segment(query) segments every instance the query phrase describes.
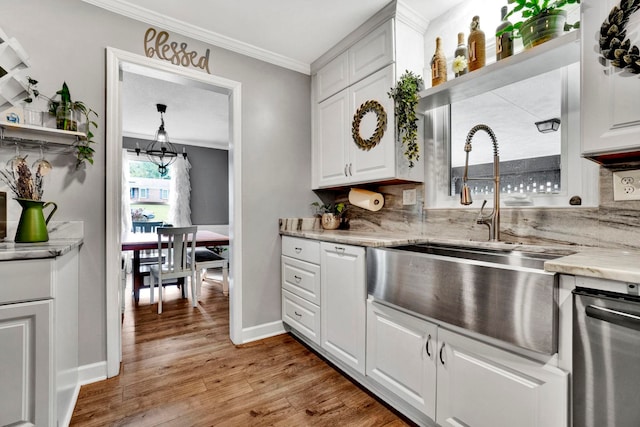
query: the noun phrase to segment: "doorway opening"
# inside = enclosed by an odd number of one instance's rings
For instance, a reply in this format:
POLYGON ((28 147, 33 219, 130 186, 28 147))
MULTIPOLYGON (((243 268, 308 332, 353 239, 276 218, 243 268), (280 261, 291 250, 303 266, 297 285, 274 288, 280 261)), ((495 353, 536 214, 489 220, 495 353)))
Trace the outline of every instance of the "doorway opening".
POLYGON ((106 312, 107 334, 107 377, 118 375, 121 358, 121 335, 120 298, 121 270, 120 265, 122 217, 122 185, 123 113, 122 109, 123 87, 123 73, 129 73, 172 82, 185 87, 195 87, 224 95, 228 104, 228 118, 229 134, 228 138, 229 196, 229 250, 230 256, 229 303, 230 338, 235 343, 242 340, 241 312, 242 290, 241 262, 242 256, 240 186, 241 158, 241 123, 240 119, 241 105, 241 87, 240 83, 194 70, 179 67, 113 48, 107 48, 106 168, 107 172, 106 229, 106 285, 107 303, 106 312))

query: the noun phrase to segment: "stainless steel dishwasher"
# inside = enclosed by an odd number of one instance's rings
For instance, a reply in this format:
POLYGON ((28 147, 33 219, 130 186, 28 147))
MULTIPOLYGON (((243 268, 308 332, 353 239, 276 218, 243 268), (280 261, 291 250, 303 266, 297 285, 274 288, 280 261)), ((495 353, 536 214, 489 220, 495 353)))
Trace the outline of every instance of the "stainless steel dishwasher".
POLYGON ((640 427, 640 297, 636 296, 582 288, 577 288, 574 292, 573 357, 573 426, 578 427, 640 427))

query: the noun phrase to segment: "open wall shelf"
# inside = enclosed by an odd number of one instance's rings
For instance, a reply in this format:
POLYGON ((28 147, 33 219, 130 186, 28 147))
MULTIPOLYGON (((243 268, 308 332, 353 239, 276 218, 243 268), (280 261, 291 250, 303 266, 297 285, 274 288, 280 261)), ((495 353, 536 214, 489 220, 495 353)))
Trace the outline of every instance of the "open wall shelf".
POLYGON ((563 36, 553 39, 535 47, 524 51, 500 61, 489 64, 482 68, 450 80, 435 87, 425 89, 419 93, 420 100, 418 106, 418 112, 423 113, 432 109, 475 96, 550 71, 572 64, 580 60, 580 31, 571 31, 563 36))
POLYGON ((70 152, 75 144, 80 141, 86 140, 86 135, 82 132, 62 130, 37 126, 0 122, 0 146, 5 147, 13 147, 17 144, 20 148, 27 149, 36 149, 42 146, 47 147, 48 152, 70 152))

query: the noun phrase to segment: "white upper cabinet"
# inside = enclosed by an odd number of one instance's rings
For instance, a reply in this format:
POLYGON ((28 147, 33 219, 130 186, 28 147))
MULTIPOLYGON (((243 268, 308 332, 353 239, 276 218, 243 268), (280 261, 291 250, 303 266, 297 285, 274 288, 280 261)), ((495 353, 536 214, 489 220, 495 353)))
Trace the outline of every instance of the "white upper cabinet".
POLYGON ((317 168, 319 176, 319 182, 321 186, 337 186, 348 180, 348 167, 349 159, 348 145, 350 141, 350 134, 346 131, 349 125, 349 90, 344 90, 317 105, 316 116, 316 127, 314 164, 317 168))
MULTIPOLYGON (((421 157, 410 169, 408 160, 404 156, 404 148, 400 142, 396 141, 394 103, 388 94, 399 76, 407 69, 421 75, 424 65, 424 41, 422 33, 413 25, 395 17, 395 9, 388 7, 338 44, 312 65, 313 91, 312 111, 313 117, 312 188, 332 188, 356 184, 379 182, 422 182, 424 178, 424 165, 421 157), (376 112, 368 110, 360 117, 359 129, 355 119, 357 111, 368 101, 376 101, 384 110, 386 122, 382 136, 376 145, 367 150, 357 146, 352 133, 356 126, 360 139, 370 141, 383 124, 382 117, 376 112)), ((422 147, 421 134, 418 143, 422 147)))
POLYGON ((349 85, 349 52, 344 52, 322 68, 315 74, 316 98, 319 102, 323 100, 345 88, 349 85))
MULTIPOLYGON (((396 171, 395 166, 396 155, 395 150, 394 113, 394 102, 386 93, 394 83, 393 65, 388 67, 354 84, 349 91, 351 117, 365 102, 373 100, 383 107, 386 117, 386 130, 376 146, 368 150, 359 147, 354 141, 352 133, 351 119, 349 123, 347 140, 349 153, 348 177, 350 182, 355 183, 369 182, 379 179, 390 179, 394 177, 396 171)), ((359 133, 363 139, 367 139, 376 132, 380 119, 373 113, 367 113, 360 122, 359 133)))
POLYGON ((394 52, 394 20, 390 19, 370 33, 348 50, 349 60, 349 77, 352 84, 393 62, 395 57, 394 52))
MULTIPOLYGON (((604 164, 615 163, 621 159, 640 158, 640 81, 638 75, 613 66, 609 60, 605 61, 600 53, 599 42, 601 29, 610 12, 614 6, 621 6, 618 0, 583 0, 581 7, 582 45, 581 113, 582 131, 582 155, 604 164)), ((631 40, 631 44, 638 44, 638 38, 633 36, 638 30, 638 12, 636 12, 627 26, 627 35, 631 40)))

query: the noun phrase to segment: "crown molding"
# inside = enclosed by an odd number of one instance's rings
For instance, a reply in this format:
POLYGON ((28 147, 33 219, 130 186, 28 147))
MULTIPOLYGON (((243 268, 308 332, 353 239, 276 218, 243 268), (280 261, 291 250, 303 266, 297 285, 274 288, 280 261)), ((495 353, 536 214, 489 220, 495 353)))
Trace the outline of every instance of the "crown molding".
POLYGON ((430 23, 430 21, 422 16, 422 15, 406 4, 401 0, 397 1, 396 14, 396 19, 404 23, 418 32, 424 35, 430 23))
POLYGON ((215 32, 209 31, 173 18, 159 14, 148 9, 134 5, 124 0, 81 0, 87 3, 120 15, 174 32, 193 39, 197 40, 272 64, 304 74, 310 75, 310 64, 305 63, 228 37, 215 32))

